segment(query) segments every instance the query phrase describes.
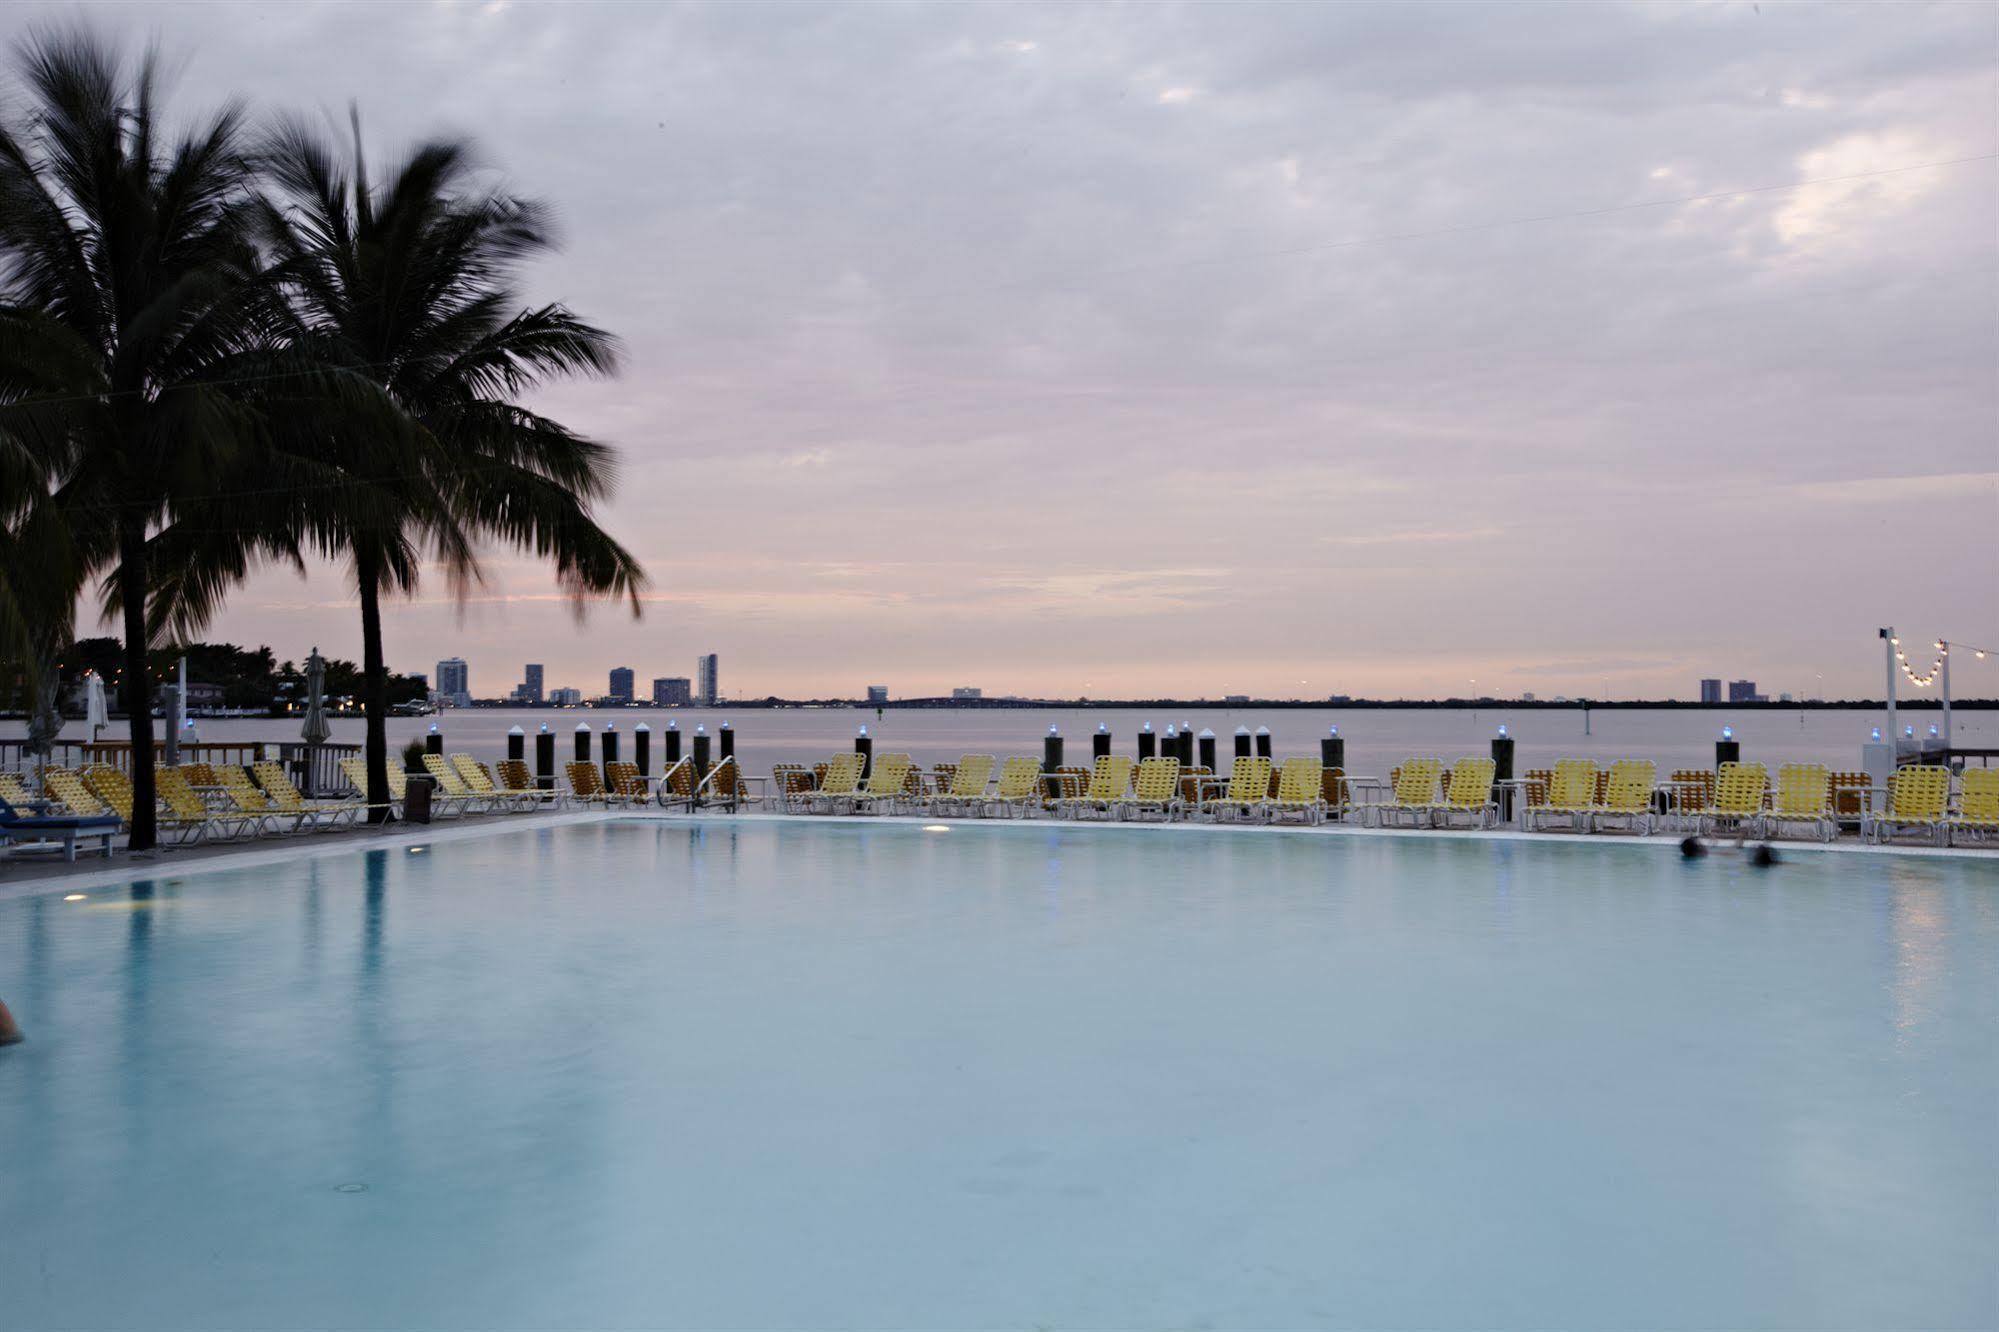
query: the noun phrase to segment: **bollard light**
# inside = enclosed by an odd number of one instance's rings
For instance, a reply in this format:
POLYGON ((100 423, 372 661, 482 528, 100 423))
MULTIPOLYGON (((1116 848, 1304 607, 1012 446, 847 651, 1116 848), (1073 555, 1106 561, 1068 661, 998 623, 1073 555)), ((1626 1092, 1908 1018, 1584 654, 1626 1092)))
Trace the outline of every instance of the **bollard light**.
POLYGON ((1877 726, 1872 728, 1871 735, 1872 742, 1880 742, 1882 738, 1881 728, 1877 726))
POLYGON ((1497 728, 1497 735, 1501 738, 1506 738, 1509 733, 1508 726, 1502 722, 1497 728))
POLYGON ((1723 740, 1733 740, 1733 728, 1729 725, 1724 725, 1721 729, 1721 736, 1723 740))

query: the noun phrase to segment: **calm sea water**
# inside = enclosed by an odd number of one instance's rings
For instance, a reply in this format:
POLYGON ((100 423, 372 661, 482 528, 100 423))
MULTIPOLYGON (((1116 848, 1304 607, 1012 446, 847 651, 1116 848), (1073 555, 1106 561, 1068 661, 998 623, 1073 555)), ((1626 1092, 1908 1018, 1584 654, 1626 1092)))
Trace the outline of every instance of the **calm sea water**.
POLYGON ((1766 871, 1725 853, 1690 863, 1656 847, 1064 827, 830 826, 803 821, 632 821, 516 830, 412 853, 375 850, 0 902, 0 987, 30 1036, 0 1056, 0 1327, 54 1327, 1994 1327, 1999 1234, 1998 867, 1988 862, 1801 853, 1766 871))
MULTIPOLYGON (((885 710, 863 708, 760 710, 470 710, 390 721, 392 743, 419 737, 435 722, 450 748, 489 757, 503 755, 508 728, 519 725, 531 738, 544 723, 558 735, 558 759, 569 758, 579 721, 601 734, 607 723, 618 727, 623 754, 630 756, 632 729, 642 721, 652 728, 656 754, 669 720, 690 735, 698 723, 714 732, 724 720, 733 724, 739 753, 750 772, 767 771, 773 763, 809 761, 852 746, 858 725, 868 725, 877 752, 907 751, 925 765, 969 752, 1039 755, 1048 726, 1057 724, 1065 737, 1065 758, 1087 764, 1091 734, 1100 723, 1112 728, 1116 753, 1134 753, 1136 731, 1148 720, 1162 735, 1169 722, 1214 730, 1225 766, 1236 727, 1269 726, 1278 754, 1318 754, 1318 740, 1335 724, 1347 741, 1348 769, 1357 773, 1380 773, 1409 755, 1484 754, 1501 723, 1517 739, 1517 767, 1547 766, 1562 756, 1652 758, 1663 768, 1711 765, 1722 725, 1731 725, 1747 759, 1769 762, 1823 761, 1839 769, 1858 769, 1861 747, 1884 718, 1878 710, 1591 710, 1586 730, 1581 710, 1513 710, 1499 707, 1473 710, 1192 710, 1176 713, 1099 709, 885 710)), ((200 721, 199 736, 210 741, 297 739, 297 724, 270 720, 200 721)), ((1960 747, 1999 747, 1999 712, 1956 712, 1953 732, 1960 747)), ((359 719, 335 719, 333 740, 358 743, 364 738, 359 719)), ((1937 716, 1930 711, 1903 714, 1924 733, 1937 716)), ((7 723, 0 737, 22 734, 20 723, 7 723)), ((64 735, 85 739, 83 728, 72 722, 64 735)))

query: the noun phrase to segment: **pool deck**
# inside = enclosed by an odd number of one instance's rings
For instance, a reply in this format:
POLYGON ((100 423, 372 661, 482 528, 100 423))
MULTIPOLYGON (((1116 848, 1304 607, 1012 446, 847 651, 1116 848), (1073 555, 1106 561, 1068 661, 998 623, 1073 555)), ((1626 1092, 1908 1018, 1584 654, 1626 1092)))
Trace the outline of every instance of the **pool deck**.
MULTIPOLYGON (((87 891, 157 875, 186 875, 218 870, 238 870, 368 850, 400 850, 537 829, 619 821, 730 824, 830 824, 927 828, 1132 830, 1161 835, 1297 836, 1518 841, 1603 846, 1636 845, 1677 852, 1685 834, 1532 833, 1513 829, 1377 829, 1348 824, 1276 825, 1185 822, 1133 822, 1030 818, 941 819, 912 815, 807 815, 761 812, 690 814, 650 809, 540 811, 472 816, 424 825, 393 824, 296 834, 281 839, 168 848, 135 854, 117 848, 111 857, 82 856, 73 864, 51 857, 0 856, 0 901, 49 893, 87 891)), ((1848 839, 1829 843, 1784 840, 1770 843, 1779 853, 1838 853, 1876 856, 1983 859, 1999 867, 1999 847, 1949 848, 1908 844, 1875 845, 1848 839)), ((1712 853, 1729 854, 1739 843, 1734 838, 1703 838, 1712 853)))

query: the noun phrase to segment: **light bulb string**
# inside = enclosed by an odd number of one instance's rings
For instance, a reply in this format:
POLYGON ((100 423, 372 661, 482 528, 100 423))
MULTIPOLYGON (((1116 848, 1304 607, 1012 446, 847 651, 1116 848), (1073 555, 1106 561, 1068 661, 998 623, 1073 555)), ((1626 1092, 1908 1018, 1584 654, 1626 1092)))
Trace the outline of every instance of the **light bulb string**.
POLYGON ((1898 638, 1890 639, 1901 673, 1918 688, 1927 688, 1937 681, 1953 647, 1973 652, 1978 660, 1983 661, 1993 649, 1962 643, 1954 643, 1948 640, 1936 640, 1937 654, 1927 672, 1920 674, 1912 668, 1898 638))

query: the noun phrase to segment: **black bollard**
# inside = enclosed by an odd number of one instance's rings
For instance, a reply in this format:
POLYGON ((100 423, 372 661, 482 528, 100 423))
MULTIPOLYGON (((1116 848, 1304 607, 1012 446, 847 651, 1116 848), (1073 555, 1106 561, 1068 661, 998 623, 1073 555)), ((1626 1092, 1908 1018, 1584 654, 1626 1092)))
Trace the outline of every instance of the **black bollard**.
POLYGON ((663 761, 663 771, 670 770, 682 760, 682 735, 676 719, 670 719, 665 734, 663 761))
POLYGON ((578 762, 589 762, 591 758, 591 729, 588 724, 579 722, 575 728, 573 759, 578 762))
POLYGON ((1252 757, 1252 740, 1250 730, 1245 726, 1238 726, 1234 733, 1234 757, 1252 757))
POLYGON ((1111 752, 1112 737, 1107 724, 1100 723, 1093 734, 1092 739, 1092 755, 1093 761, 1098 758, 1109 756, 1111 752))
POLYGON ((871 772, 873 741, 865 724, 858 728, 857 736, 854 742, 854 751, 862 756, 862 774, 864 778, 871 772))
POLYGON ((1503 724, 1498 727, 1498 734, 1491 742, 1491 755, 1494 766, 1494 798, 1500 803, 1499 817, 1502 822, 1510 820, 1512 816, 1511 804, 1515 787, 1499 785, 1514 778, 1515 741, 1508 733, 1508 728, 1503 724))
POLYGON ((610 767, 619 760, 619 736, 614 723, 608 723, 601 738, 602 765, 606 776, 606 785, 610 787, 609 774, 610 767))
POLYGON ((429 728, 425 738, 425 749, 428 754, 443 755, 443 737, 438 726, 434 722, 429 728))
POLYGON ((1740 762, 1741 744, 1735 740, 1732 726, 1723 726, 1722 737, 1715 745, 1716 764, 1717 770, 1723 763, 1740 762))
POLYGON ((1271 732, 1266 726, 1259 726, 1254 736, 1256 757, 1269 758, 1273 757, 1273 744, 1271 732))
POLYGON ((1190 723, 1183 723, 1178 738, 1177 754, 1183 770, 1193 767, 1194 749, 1194 735, 1190 723))
POLYGON ((536 736, 536 784, 539 789, 552 791, 555 787, 555 736, 544 722, 536 736))
MULTIPOLYGON (((709 770, 710 763, 711 739, 706 731, 705 723, 698 723, 692 741, 693 784, 697 789, 709 770)), ((696 805, 703 803, 697 798, 696 805)))
POLYGON ((525 756, 525 736, 521 726, 515 725, 508 730, 507 737, 507 758, 511 761, 522 761, 525 756))
POLYGON ((1200 765, 1212 772, 1217 771, 1217 744, 1215 735, 1211 729, 1203 728, 1198 737, 1198 755, 1200 765))
POLYGON ((718 761, 733 758, 735 754, 735 734, 729 722, 725 720, 721 724, 719 730, 719 746, 718 761))
POLYGON ((650 761, 650 743, 651 737, 649 724, 641 722, 636 725, 634 732, 634 762, 641 776, 647 777, 651 776, 650 761))
POLYGON ((1061 767, 1063 762, 1064 742, 1057 726, 1051 725, 1044 739, 1044 752, 1042 770, 1045 774, 1051 774, 1061 767))
POLYGON ((1179 740, 1177 727, 1170 723, 1160 740, 1159 757, 1164 758, 1177 758, 1179 749, 1179 740))
POLYGON ((1150 723, 1146 722, 1141 728, 1137 737, 1137 755, 1140 760, 1156 757, 1157 738, 1150 723))
POLYGON ((1344 738, 1339 735, 1336 725, 1329 728, 1329 734, 1321 739, 1321 749, 1322 765, 1326 770, 1345 770, 1344 747, 1344 738))

